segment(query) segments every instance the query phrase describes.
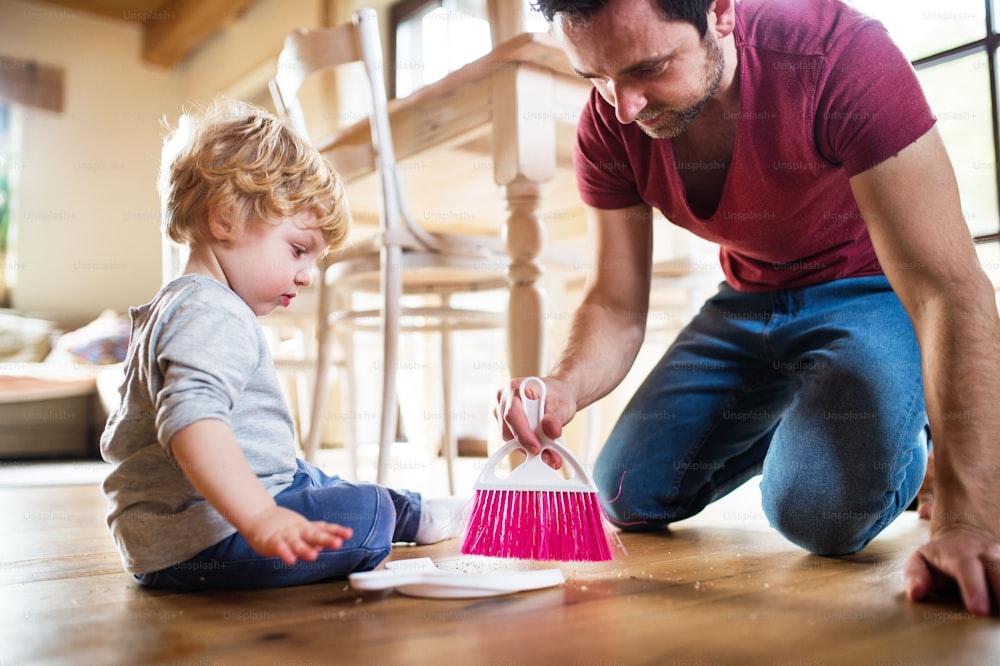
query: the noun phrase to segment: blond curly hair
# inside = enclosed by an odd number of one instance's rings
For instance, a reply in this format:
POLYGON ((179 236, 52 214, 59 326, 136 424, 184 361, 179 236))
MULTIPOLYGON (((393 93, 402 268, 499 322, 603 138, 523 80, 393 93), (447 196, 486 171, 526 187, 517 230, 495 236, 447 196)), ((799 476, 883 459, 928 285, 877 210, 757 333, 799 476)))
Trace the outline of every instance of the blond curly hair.
POLYGON ((314 215, 328 248, 335 249, 345 242, 351 221, 342 180, 329 163, 314 147, 295 133, 287 123, 262 108, 240 101, 219 99, 207 107, 184 115, 178 127, 166 135, 158 187, 161 199, 163 232, 173 241, 189 245, 207 241, 209 212, 215 210, 237 226, 246 222, 279 224, 279 219, 305 212, 314 215))

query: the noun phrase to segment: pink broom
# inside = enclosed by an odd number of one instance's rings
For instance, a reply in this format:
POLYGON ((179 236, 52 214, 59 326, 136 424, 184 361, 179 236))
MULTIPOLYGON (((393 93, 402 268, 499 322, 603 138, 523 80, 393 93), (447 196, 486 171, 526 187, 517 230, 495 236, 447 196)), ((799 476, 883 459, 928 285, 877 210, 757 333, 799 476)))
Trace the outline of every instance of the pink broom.
POLYGON ((545 399, 545 383, 533 377, 524 380, 520 387, 520 395, 529 423, 544 447, 559 454, 573 476, 565 478, 546 464, 540 455, 530 455, 515 438, 507 442, 488 460, 475 485, 475 495, 461 549, 461 553, 503 558, 566 561, 606 561, 612 559, 614 542, 621 546, 616 533, 600 507, 596 485, 579 459, 560 441, 547 438, 539 427, 545 399), (520 450, 527 458, 505 478, 497 477, 496 470, 513 452, 520 450), (538 399, 529 399, 524 390, 531 384, 538 384, 540 395, 538 399))

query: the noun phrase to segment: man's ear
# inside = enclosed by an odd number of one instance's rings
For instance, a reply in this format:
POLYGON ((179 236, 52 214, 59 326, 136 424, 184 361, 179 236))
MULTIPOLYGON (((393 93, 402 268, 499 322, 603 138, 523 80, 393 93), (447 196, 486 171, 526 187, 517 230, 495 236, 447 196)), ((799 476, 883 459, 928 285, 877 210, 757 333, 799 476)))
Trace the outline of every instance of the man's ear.
POLYGON ((709 13, 715 16, 715 23, 714 28, 719 38, 725 37, 732 33, 735 29, 735 0, 716 0, 709 6, 709 13))
POLYGON ((235 228, 228 215, 217 207, 213 206, 208 210, 208 227, 211 238, 218 241, 226 241, 231 239, 235 233, 235 228))

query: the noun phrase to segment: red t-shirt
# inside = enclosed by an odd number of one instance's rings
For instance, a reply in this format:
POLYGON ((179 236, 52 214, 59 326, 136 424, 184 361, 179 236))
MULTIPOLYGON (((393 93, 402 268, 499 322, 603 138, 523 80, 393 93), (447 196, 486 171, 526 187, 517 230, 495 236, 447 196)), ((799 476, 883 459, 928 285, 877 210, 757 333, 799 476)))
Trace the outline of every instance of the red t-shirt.
POLYGON ((881 24, 837 0, 742 0, 736 4, 735 44, 738 50, 741 106, 734 152, 717 211, 708 219, 701 219, 689 209, 669 141, 649 138, 634 124, 623 125, 616 120, 613 107, 593 91, 578 126, 575 162, 579 191, 584 202, 599 209, 619 209, 645 202, 661 211, 669 221, 721 246, 720 261, 728 282, 736 289, 755 292, 817 284, 846 277, 882 274, 847 179, 887 159, 927 132, 935 121, 909 62, 890 39, 881 24))

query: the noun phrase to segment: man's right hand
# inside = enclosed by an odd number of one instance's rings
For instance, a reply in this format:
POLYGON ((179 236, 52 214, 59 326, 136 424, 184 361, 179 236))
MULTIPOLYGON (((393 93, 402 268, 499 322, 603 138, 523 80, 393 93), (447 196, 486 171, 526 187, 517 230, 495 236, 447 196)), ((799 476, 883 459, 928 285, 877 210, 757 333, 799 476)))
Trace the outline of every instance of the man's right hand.
MULTIPOLYGON (((497 402, 494 408, 494 415, 501 429, 504 442, 515 439, 532 455, 542 454, 543 460, 556 470, 562 467, 562 457, 550 449, 543 450, 543 445, 536 433, 530 426, 520 394, 520 387, 526 378, 514 378, 497 393, 497 402)), ((576 413, 576 401, 571 387, 565 382, 553 377, 544 377, 546 391, 544 412, 541 416, 540 429, 544 437, 554 441, 562 436, 563 426, 571 420, 576 413)), ((526 395, 530 398, 538 398, 533 388, 525 387, 526 395)))

